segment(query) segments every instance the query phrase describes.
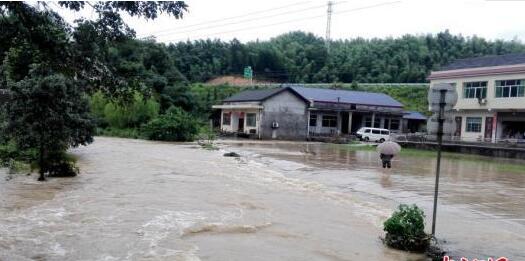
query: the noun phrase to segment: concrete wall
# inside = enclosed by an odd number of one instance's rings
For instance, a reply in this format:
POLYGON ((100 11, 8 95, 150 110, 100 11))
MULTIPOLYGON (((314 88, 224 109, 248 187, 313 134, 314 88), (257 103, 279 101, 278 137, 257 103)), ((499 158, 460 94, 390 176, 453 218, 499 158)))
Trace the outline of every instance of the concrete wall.
POLYGON ((496 98, 495 95, 495 88, 496 80, 512 80, 525 79, 525 74, 509 74, 505 75, 482 76, 453 79, 446 79, 432 80, 430 85, 437 83, 455 83, 458 94, 458 101, 454 109, 519 109, 525 109, 525 97, 518 97, 496 98), (487 103, 484 105, 480 105, 477 99, 465 99, 463 96, 463 83, 468 82, 475 82, 478 81, 487 81, 487 103))
POLYGON ((284 91, 264 101, 263 104, 264 108, 261 117, 261 137, 265 139, 306 139, 307 133, 307 115, 306 104, 304 101, 288 91, 284 91), (280 127, 276 129, 272 129, 272 122, 277 122, 280 127))
MULTIPOLYGON (((310 132, 321 134, 337 134, 340 129, 341 120, 341 116, 339 113, 335 112, 325 112, 311 111, 310 114, 313 115, 317 115, 317 119, 316 126, 310 126, 309 129, 310 132), (338 122, 337 126, 333 127, 323 127, 322 125, 323 117, 328 115, 337 117, 337 122, 338 122)), ((306 123, 309 124, 309 122, 306 123)))
POLYGON ((231 110, 223 109, 221 115, 221 130, 225 132, 238 132, 239 126, 238 124, 241 113, 243 113, 244 123, 244 133, 248 134, 253 133, 257 134, 259 128, 261 116, 259 109, 237 109, 231 110), (247 113, 256 113, 256 126, 247 126, 247 113), (224 125, 224 113, 231 113, 231 121, 229 125, 224 125))
MULTIPOLYGON (((487 146, 479 145, 455 144, 451 144, 443 143, 442 150, 444 151, 478 155, 503 158, 525 159, 525 148, 498 147, 487 146)), ((426 143, 416 142, 411 142, 397 141, 404 148, 414 148, 428 150, 437 150, 438 146, 437 143, 431 142, 426 143)))
MULTIPOLYGON (((461 128, 461 141, 481 141, 484 139, 485 133, 486 121, 486 117, 494 117, 494 113, 486 111, 476 110, 471 110, 467 111, 454 112, 451 117, 462 117, 461 128), (466 119, 468 117, 481 117, 482 119, 481 132, 466 132, 467 128, 466 119)), ((495 136, 495 133, 493 129, 493 136, 495 136)))

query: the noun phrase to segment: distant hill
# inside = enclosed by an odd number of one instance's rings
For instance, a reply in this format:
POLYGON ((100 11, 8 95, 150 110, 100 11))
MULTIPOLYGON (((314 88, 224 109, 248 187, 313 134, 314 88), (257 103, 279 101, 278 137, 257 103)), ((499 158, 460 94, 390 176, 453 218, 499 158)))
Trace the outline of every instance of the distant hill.
POLYGON ((447 31, 436 34, 407 35, 396 38, 370 39, 358 38, 332 41, 328 50, 323 38, 304 32, 297 31, 284 34, 266 41, 258 41, 243 43, 235 39, 228 42, 210 39, 204 40, 180 42, 168 45, 167 49, 177 68, 190 82, 205 82, 223 75, 238 75, 243 73, 244 67, 251 66, 256 78, 280 82, 314 83, 351 82, 379 83, 383 82, 416 83, 426 82, 430 71, 438 69, 456 59, 462 58, 525 52, 525 45, 519 41, 487 40, 476 36, 467 37, 460 35, 452 35, 447 31))

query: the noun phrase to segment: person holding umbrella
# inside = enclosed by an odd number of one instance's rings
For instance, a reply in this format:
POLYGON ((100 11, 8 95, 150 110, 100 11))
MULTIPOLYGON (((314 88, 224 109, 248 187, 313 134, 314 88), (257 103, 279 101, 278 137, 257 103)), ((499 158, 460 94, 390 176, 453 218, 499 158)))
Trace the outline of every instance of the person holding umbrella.
POLYGON ((382 164, 383 168, 391 168, 391 162, 392 158, 400 152, 401 148, 401 146, 395 142, 389 141, 381 143, 377 146, 377 150, 380 155, 380 159, 382 160, 382 164))

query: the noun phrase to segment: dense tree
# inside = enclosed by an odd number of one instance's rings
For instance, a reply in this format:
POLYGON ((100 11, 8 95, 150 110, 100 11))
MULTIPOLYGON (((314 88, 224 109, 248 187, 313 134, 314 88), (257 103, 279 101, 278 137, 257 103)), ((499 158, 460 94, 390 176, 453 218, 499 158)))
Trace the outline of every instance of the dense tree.
POLYGON ((464 37, 460 35, 453 35, 446 31, 435 35, 407 35, 398 38, 372 39, 359 38, 348 40, 339 40, 331 42, 330 53, 326 49, 324 40, 310 33, 296 32, 287 33, 266 41, 257 41, 241 44, 236 40, 225 42, 217 40, 200 40, 192 42, 182 42, 168 45, 168 50, 174 58, 176 66, 191 82, 202 82, 216 76, 236 74, 242 74, 242 67, 251 66, 256 77, 276 80, 282 82, 314 83, 319 82, 390 82, 410 83, 425 82, 430 71, 450 62, 454 59, 487 55, 494 55, 525 51, 525 46, 517 41, 488 41, 479 37, 464 37))
MULTIPOLYGON (((125 12, 132 16, 154 19, 161 13, 167 13, 177 18, 181 17, 186 8, 185 2, 114 2, 110 1, 90 4, 98 15, 96 20, 85 20, 77 21, 77 26, 73 28, 43 2, 32 4, 21 2, 4 2, 0 3, 0 85, 0 89, 9 89, 11 93, 6 112, 8 137, 15 142, 20 149, 38 149, 40 175, 39 180, 44 180, 45 174, 57 175, 74 174, 76 170, 64 155, 68 147, 91 143, 94 125, 88 113, 89 109, 87 94, 100 89, 110 96, 132 99, 134 91, 141 90, 144 84, 134 65, 112 63, 111 47, 128 42, 135 34, 123 21, 118 12, 125 12)), ((58 3, 76 12, 85 7, 85 2, 66 1, 58 3)))

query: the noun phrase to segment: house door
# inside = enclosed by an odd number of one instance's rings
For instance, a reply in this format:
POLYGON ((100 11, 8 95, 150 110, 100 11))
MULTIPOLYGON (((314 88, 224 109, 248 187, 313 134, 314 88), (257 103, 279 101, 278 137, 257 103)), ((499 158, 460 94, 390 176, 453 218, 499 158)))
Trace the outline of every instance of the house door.
POLYGON ((341 118, 341 133, 346 134, 350 133, 349 132, 348 128, 349 126, 349 113, 347 112, 343 112, 340 114, 341 118))
POLYGON ((485 133, 484 137, 486 141, 491 141, 492 137, 493 129, 493 117, 486 117, 485 126, 485 133))
POLYGON ((455 117, 456 126, 456 130, 455 131, 454 136, 459 136, 457 137, 461 136, 462 122, 462 117, 455 117))
POLYGON ((244 132, 244 118, 239 118, 238 121, 238 132, 244 132))
POLYGON ((357 132, 358 129, 362 127, 362 117, 361 115, 354 112, 352 118, 352 128, 351 133, 353 133, 357 132))

